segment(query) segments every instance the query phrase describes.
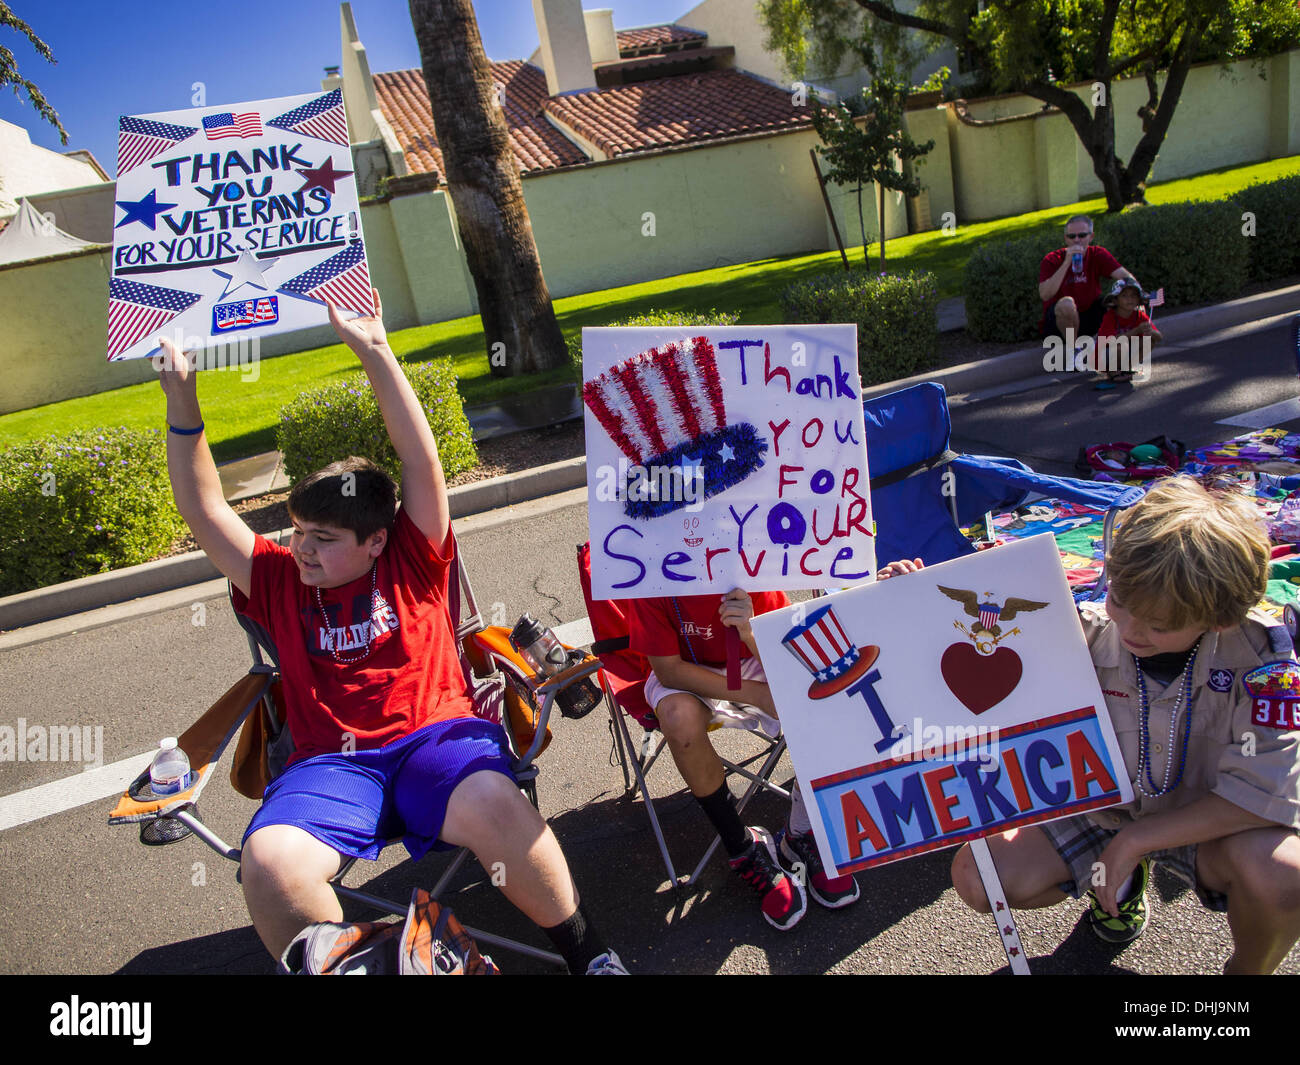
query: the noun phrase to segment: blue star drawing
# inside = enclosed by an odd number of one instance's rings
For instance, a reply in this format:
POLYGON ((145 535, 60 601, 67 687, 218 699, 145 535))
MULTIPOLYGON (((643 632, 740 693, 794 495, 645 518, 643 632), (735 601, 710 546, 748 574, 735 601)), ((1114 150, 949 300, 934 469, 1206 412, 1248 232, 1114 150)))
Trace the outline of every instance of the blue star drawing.
POLYGON ((159 204, 156 200, 156 190, 151 190, 148 194, 139 201, 116 201, 116 205, 126 212, 125 216, 115 225, 115 229, 135 221, 142 223, 152 231, 156 229, 156 215, 179 206, 174 203, 167 203, 159 204))
POLYGON ((227 279, 226 287, 217 299, 222 300, 246 285, 268 291, 271 287, 263 275, 278 263, 278 258, 259 262, 249 251, 243 250, 235 263, 229 265, 227 269, 214 269, 214 273, 227 279))
POLYGON ((735 454, 729 443, 724 443, 720 450, 720 455, 724 464, 735 459, 735 454))

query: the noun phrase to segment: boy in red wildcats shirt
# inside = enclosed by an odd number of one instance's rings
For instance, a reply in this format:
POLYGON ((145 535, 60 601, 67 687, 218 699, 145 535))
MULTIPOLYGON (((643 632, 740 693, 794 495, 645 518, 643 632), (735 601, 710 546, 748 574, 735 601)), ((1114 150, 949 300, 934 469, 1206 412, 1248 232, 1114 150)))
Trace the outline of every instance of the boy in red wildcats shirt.
POLYGON ((1049 252, 1041 262, 1038 290, 1044 308, 1039 331, 1044 338, 1055 336, 1066 337, 1066 329, 1072 330, 1076 340, 1084 335, 1095 336, 1103 315, 1102 281, 1107 278, 1128 278, 1132 277, 1106 249, 1092 245, 1093 227, 1090 218, 1079 215, 1068 220, 1065 227, 1066 247, 1049 252), (1074 261, 1077 254, 1079 261, 1077 267, 1074 261))
MULTIPOLYGON (((853 876, 829 877, 820 860, 804 801, 796 783, 789 817, 778 842, 766 828, 743 825, 725 781, 725 769, 708 738, 708 726, 715 715, 728 716, 731 701, 750 707, 773 720, 777 715, 752 633, 752 617, 791 605, 783 592, 748 593, 735 588, 723 596, 705 595, 630 600, 628 610, 631 649, 647 656, 653 669, 644 692, 682 777, 719 834, 733 870, 761 896, 761 911, 766 922, 784 932, 799 923, 807 909, 805 888, 821 906, 834 909, 853 904, 861 894, 853 876), (735 628, 741 640, 741 687, 738 692, 727 689, 725 627, 735 628)), ((917 564, 896 561, 876 574, 879 580, 913 570, 917 564)))
POLYGON ((364 367, 403 470, 400 511, 392 479, 366 459, 347 458, 297 482, 287 503, 294 530, 287 550, 252 532, 226 503, 205 437, 191 361, 166 340, 156 366, 167 401, 169 473, 176 503, 201 548, 235 587, 235 608, 267 629, 279 652, 288 726, 296 748, 285 771, 272 782, 243 839, 240 876, 253 924, 271 956, 279 958, 298 932, 312 923, 342 921, 340 905, 329 881, 347 857, 375 858, 386 841, 399 835, 414 858, 433 848, 468 846, 487 869, 499 861, 509 873, 501 889, 518 908, 547 932, 574 972, 622 974, 621 964, 588 922, 557 840, 517 787, 501 727, 476 717, 457 653, 448 604, 454 549, 444 477, 435 441, 419 402, 388 345, 375 292, 375 315, 345 321, 331 304, 330 322, 364 367))

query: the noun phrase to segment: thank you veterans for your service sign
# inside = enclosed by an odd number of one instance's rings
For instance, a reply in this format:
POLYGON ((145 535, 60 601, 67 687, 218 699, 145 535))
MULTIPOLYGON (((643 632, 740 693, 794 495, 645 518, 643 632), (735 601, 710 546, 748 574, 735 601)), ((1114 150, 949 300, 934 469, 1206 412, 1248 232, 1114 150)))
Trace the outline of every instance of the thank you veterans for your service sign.
POLYGON ((832 588, 871 578, 875 570, 874 537, 854 325, 583 329, 583 367, 593 594, 600 599, 699 594, 715 591, 832 588))
POLYGON ((148 356, 158 350, 159 333, 213 341, 231 335, 259 336, 322 324, 327 299, 358 315, 374 313, 342 95, 340 90, 288 98, 121 117, 107 352, 110 361, 148 356))
POLYGON ((995 833, 1131 801, 1132 790, 1052 536, 1037 536, 881 582, 850 589, 753 619, 753 630, 825 865, 841 875, 995 833))

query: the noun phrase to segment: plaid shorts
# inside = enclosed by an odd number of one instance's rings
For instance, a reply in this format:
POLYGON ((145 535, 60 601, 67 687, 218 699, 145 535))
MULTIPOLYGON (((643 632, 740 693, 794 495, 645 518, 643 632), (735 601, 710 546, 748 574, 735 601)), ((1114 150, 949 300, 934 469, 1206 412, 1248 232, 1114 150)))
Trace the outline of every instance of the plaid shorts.
MULTIPOLYGON (((1081 898, 1092 882, 1093 866, 1117 832, 1097 825, 1086 815, 1039 824, 1072 874, 1073 879, 1059 883, 1061 890, 1072 897, 1081 898)), ((1227 912, 1227 895, 1203 887, 1198 883, 1196 875, 1197 846, 1193 844, 1151 852, 1145 857, 1162 865, 1195 891, 1204 906, 1215 912, 1227 912)))

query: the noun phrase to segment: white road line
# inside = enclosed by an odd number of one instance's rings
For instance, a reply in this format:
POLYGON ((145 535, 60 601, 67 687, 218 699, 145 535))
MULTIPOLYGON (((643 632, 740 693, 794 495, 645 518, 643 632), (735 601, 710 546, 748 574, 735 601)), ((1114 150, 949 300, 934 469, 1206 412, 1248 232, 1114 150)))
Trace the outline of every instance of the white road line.
POLYGON ((0 832, 121 793, 133 779, 148 766, 155 752, 148 751, 114 763, 6 796, 0 797, 0 832))
POLYGON ((570 647, 582 647, 590 644, 594 640, 589 618, 585 617, 552 629, 557 639, 562 643, 570 647))
POLYGON ((1292 398, 1254 409, 1216 422, 1218 424, 1258 429, 1275 427, 1280 423, 1300 418, 1300 398, 1292 398))

